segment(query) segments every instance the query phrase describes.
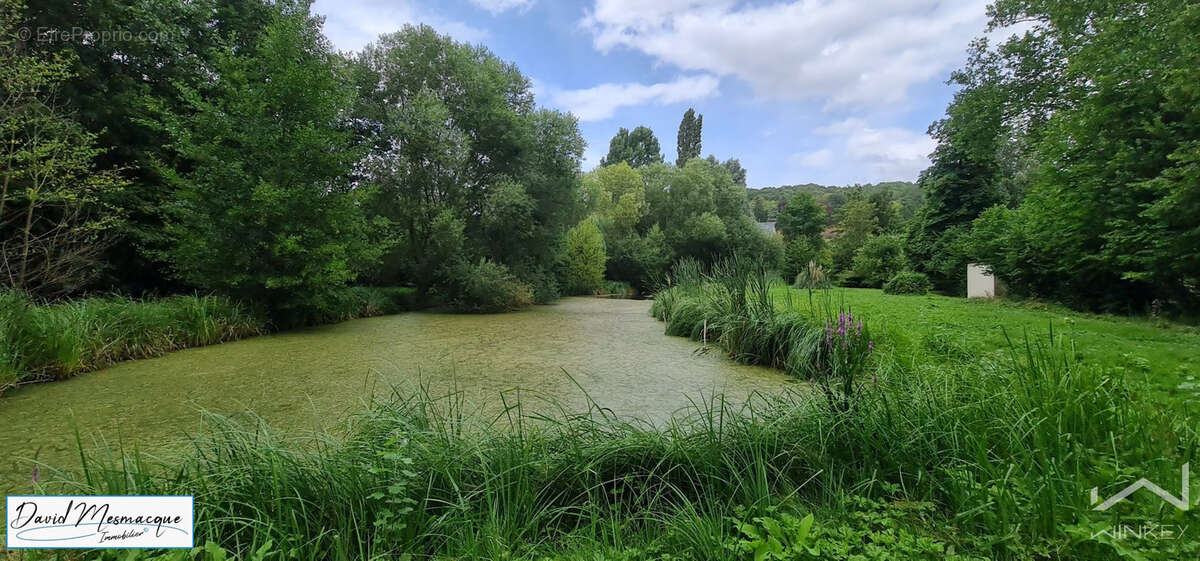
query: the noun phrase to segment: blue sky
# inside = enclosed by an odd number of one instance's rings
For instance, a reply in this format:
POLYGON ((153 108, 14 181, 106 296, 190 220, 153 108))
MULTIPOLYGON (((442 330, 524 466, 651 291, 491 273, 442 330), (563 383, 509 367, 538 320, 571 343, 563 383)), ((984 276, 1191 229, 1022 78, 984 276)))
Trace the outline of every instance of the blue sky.
POLYGON ((325 32, 339 50, 353 50, 407 23, 424 22, 460 41, 484 44, 502 59, 514 62, 533 81, 538 104, 574 112, 587 143, 584 169, 595 167, 619 127, 649 126, 658 136, 668 160, 674 160, 676 131, 683 112, 691 106, 704 115, 703 154, 739 158, 747 170, 750 187, 803 183, 844 184, 916 179, 934 145, 924 132, 943 112, 954 91, 944 80, 964 62, 969 41, 984 33, 986 0, 810 0, 779 1, 688 0, 317 0, 313 9, 326 17, 325 32))

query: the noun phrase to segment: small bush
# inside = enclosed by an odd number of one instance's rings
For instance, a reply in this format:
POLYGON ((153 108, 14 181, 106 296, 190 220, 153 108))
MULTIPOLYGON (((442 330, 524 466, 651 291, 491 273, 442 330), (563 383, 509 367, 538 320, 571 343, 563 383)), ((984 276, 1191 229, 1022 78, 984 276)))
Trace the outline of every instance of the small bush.
POLYGON ((604 238, 595 220, 590 219, 579 223, 566 234, 566 283, 568 291, 573 294, 590 294, 603 289, 606 258, 606 248, 604 238))
POLYGON ((522 282, 503 265, 486 259, 482 259, 476 263, 461 262, 449 268, 447 281, 443 289, 452 308, 460 312, 477 313, 495 313, 516 310, 534 303, 533 288, 522 282))
POLYGON ((305 321, 305 323, 315 325, 340 322, 353 319, 400 313, 418 308, 415 288, 405 287, 380 287, 356 286, 339 289, 330 300, 305 321))
POLYGON ((606 280, 597 294, 607 296, 622 298, 634 298, 638 292, 627 282, 606 280))
POLYGON ((890 278, 907 267, 907 259, 904 253, 904 241, 897 235, 880 235, 868 239, 854 254, 851 269, 846 276, 846 280, 866 287, 878 288, 890 278))
POLYGON ((904 271, 895 274, 883 285, 883 292, 887 294, 902 294, 921 295, 929 293, 932 288, 932 283, 924 273, 908 271, 904 271))

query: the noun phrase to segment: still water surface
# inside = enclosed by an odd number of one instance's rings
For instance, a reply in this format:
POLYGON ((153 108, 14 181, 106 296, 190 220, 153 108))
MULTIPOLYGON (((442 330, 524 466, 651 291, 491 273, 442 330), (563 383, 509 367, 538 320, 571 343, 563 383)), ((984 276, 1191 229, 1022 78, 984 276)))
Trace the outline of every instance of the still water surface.
POLYGON ((788 383, 784 375, 769 369, 735 364, 718 353, 696 354, 697 342, 663 335, 663 325, 648 315, 649 301, 567 298, 554 305, 500 315, 465 315, 414 313, 366 319, 173 353, 159 358, 128 362, 62 382, 27 386, 0 397, 0 493, 30 486, 30 460, 40 448, 39 460, 57 467, 75 468, 78 462, 74 433, 77 426, 88 446, 99 438, 150 451, 166 449, 200 427, 201 409, 232 415, 253 412, 279 428, 311 430, 330 426, 375 394, 387 393, 392 387, 410 391, 422 382, 436 393, 458 388, 473 403, 496 401, 501 392, 531 392, 577 410, 587 405, 581 386, 596 403, 618 414, 661 421, 693 399, 719 392, 740 400, 755 391, 776 392, 788 383))

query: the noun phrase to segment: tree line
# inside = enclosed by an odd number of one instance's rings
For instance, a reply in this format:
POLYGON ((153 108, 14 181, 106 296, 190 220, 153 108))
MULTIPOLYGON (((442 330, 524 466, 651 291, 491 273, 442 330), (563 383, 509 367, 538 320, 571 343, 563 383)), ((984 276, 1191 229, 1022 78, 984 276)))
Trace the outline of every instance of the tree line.
POLYGON ((583 217, 580 165, 584 144, 573 115, 537 107, 527 77, 482 47, 458 43, 426 26, 406 26, 353 53, 335 52, 306 0, 121 4, 0 0, 0 281, 7 287, 52 300, 101 290, 146 295, 196 290, 224 293, 256 304, 281 323, 299 323, 337 302, 339 292, 352 284, 409 285, 465 310, 495 311, 553 299, 564 285, 564 233, 583 217), (157 41, 58 40, 57 29, 105 29, 116 26, 155 34, 157 41))
POLYGON ((984 37, 972 43, 966 65, 952 74, 949 83, 959 87, 944 116, 928 129, 938 144, 916 185, 896 183, 839 190, 810 185, 751 191, 752 209, 759 221, 774 220, 787 243, 786 273, 797 274, 806 259, 823 266, 830 279, 851 285, 879 286, 886 276, 909 267, 926 276, 935 288, 950 294, 965 294, 967 263, 984 264, 1017 295, 1055 300, 1082 309, 1126 313, 1159 312, 1193 316, 1200 307, 1200 90, 1194 86, 1200 82, 1200 6, 1187 0, 1139 1, 1088 0, 1083 2, 998 0, 989 7, 988 32, 1020 24, 1027 29, 995 44, 984 37))
POLYGON ((995 45, 983 38, 973 43, 967 65, 952 75, 950 82, 960 87, 946 113, 928 132, 938 141, 931 165, 919 178, 927 201, 908 234, 908 247, 917 265, 945 290, 961 292, 966 262, 985 263, 1018 294, 1058 300, 1077 307, 1116 312, 1170 311, 1193 315, 1200 307, 1200 88, 1200 5, 1188 0, 1124 1, 1103 0, 1038 2, 998 0, 990 7, 989 31, 1021 23, 1030 29, 995 45))
POLYGON ((645 292, 660 286, 671 264, 684 257, 710 264, 722 256, 737 254, 757 259, 775 268, 784 256, 781 240, 762 231, 754 222, 747 197, 746 171, 735 157, 722 161, 711 155, 701 159, 703 116, 690 107, 682 117, 677 138, 677 157, 674 165, 665 162, 658 139, 648 127, 620 128, 599 167, 583 176, 582 187, 586 219, 572 230, 567 241, 570 289, 577 294, 604 290, 607 280, 630 286, 635 291, 645 292))

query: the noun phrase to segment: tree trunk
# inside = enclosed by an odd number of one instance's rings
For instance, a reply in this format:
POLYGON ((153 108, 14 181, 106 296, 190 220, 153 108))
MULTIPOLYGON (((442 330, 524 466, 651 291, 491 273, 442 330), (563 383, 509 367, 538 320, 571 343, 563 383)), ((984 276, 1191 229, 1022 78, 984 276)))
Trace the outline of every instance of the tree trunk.
POLYGON ((18 288, 25 289, 26 277, 30 244, 30 240, 33 214, 36 204, 36 199, 31 199, 26 213, 26 217, 23 235, 23 244, 20 271, 18 278, 18 288))

